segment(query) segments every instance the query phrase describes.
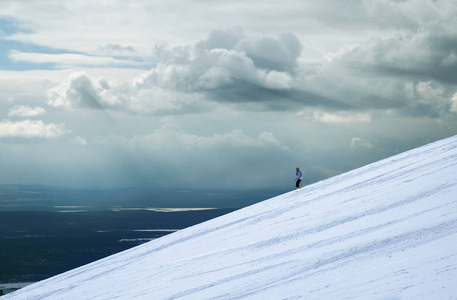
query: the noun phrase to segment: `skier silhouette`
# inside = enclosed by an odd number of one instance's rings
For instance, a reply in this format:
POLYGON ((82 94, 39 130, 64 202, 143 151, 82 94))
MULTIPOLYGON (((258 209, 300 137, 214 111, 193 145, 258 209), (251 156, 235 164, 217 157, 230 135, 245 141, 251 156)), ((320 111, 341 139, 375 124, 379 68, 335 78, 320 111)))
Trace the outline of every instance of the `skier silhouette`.
POLYGON ((300 187, 299 185, 303 178, 303 176, 298 166, 296 169, 296 180, 295 178, 296 184, 296 189, 299 189, 300 187))

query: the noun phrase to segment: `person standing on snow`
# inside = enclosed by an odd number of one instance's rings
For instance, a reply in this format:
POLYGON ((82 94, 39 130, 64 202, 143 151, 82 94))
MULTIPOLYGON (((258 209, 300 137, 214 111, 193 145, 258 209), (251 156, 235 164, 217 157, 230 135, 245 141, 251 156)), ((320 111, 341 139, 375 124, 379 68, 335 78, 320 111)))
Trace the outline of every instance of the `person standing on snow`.
POLYGON ((296 169, 296 189, 299 189, 300 188, 299 185, 303 178, 303 176, 298 166, 296 169))

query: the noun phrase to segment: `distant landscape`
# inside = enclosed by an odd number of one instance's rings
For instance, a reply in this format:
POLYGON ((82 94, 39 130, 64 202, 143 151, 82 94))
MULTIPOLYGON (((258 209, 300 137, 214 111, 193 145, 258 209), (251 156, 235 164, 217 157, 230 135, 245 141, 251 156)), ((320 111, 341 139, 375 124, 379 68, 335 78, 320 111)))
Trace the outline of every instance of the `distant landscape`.
POLYGON ((264 200, 285 192, 284 190, 193 190, 153 189, 144 188, 109 190, 86 190, 29 185, 0 185, 0 284, 39 281, 55 275, 185 228, 264 200))

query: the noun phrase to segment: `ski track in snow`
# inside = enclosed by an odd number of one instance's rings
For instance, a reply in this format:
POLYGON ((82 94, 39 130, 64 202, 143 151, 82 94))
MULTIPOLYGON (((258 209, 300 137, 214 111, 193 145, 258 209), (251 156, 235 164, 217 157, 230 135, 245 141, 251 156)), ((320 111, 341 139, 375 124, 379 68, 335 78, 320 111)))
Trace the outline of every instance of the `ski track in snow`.
POLYGON ((452 137, 380 161, 352 171, 273 198, 192 227, 187 228, 150 242, 35 284, 3 297, 7 299, 281 299, 378 299, 382 300, 403 299, 457 299, 457 293, 457 178, 457 137, 452 137))

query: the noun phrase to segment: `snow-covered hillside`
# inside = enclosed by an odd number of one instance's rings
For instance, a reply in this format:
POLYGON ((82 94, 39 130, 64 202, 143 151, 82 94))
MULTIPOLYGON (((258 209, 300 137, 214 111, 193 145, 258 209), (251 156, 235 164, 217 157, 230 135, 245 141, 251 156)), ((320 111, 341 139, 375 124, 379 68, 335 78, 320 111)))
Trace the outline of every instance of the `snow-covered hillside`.
POLYGON ((10 299, 233 299, 243 298, 270 299, 370 299, 457 299, 457 137, 452 137, 390 158, 274 198, 175 233, 27 287, 3 298, 10 299))

